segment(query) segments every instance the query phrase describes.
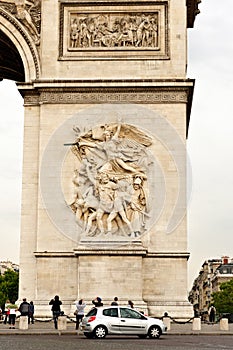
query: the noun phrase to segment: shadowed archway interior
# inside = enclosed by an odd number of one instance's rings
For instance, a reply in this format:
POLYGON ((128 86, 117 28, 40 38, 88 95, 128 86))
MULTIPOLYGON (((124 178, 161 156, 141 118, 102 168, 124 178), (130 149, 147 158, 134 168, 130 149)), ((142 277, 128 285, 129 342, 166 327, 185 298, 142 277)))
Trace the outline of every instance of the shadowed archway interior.
POLYGON ((23 63, 21 58, 15 46, 9 38, 1 31, 0 32, 0 79, 7 79, 21 82, 25 81, 25 76, 23 63))

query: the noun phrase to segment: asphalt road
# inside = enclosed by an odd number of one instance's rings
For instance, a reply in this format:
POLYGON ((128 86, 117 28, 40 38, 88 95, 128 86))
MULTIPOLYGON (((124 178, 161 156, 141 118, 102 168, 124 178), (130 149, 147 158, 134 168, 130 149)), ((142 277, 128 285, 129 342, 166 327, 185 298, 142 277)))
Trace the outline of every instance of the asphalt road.
POLYGON ((168 349, 177 350, 211 350, 233 350, 233 335, 176 335, 162 336, 159 340, 145 339, 141 339, 134 337, 115 337, 109 336, 105 339, 101 340, 95 339, 86 339, 85 337, 76 335, 40 335, 0 335, 0 350, 10 350, 14 349, 19 350, 153 350, 164 350, 168 349))

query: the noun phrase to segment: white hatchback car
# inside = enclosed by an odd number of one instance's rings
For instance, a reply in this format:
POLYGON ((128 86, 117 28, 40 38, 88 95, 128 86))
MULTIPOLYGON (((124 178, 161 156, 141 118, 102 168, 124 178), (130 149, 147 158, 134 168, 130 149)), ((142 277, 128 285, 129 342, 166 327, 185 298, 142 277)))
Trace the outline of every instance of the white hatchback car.
POLYGON ((95 307, 89 311, 82 321, 81 328, 87 338, 105 338, 106 334, 113 335, 136 335, 141 338, 146 338, 147 336, 150 338, 159 338, 161 334, 165 334, 167 329, 167 328, 161 320, 154 318, 148 317, 139 312, 134 309, 122 306, 110 306, 108 307, 95 307))

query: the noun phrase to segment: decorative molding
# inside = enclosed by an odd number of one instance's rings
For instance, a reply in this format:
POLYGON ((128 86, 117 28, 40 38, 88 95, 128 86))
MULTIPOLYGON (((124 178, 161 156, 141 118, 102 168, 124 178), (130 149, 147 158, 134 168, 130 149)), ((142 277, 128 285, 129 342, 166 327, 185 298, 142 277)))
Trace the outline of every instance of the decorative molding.
POLYGON ((147 254, 147 250, 142 248, 143 249, 134 249, 131 248, 127 249, 83 249, 76 249, 75 248, 74 253, 76 256, 85 255, 103 255, 112 256, 131 255, 136 256, 134 255, 144 256, 147 254))
POLYGON ((190 254, 186 252, 166 252, 162 253, 152 252, 148 252, 146 248, 135 246, 131 246, 127 248, 99 248, 101 247, 93 248, 83 248, 81 247, 77 248, 72 252, 58 252, 52 251, 34 252, 35 258, 44 258, 65 257, 72 258, 76 256, 83 255, 119 255, 117 256, 126 255, 138 255, 143 256, 147 258, 163 259, 164 258, 185 259, 189 259, 190 254))
POLYGON ((72 252, 51 252, 45 251, 43 252, 34 252, 34 256, 37 258, 52 258, 59 257, 59 258, 61 257, 72 258, 74 257, 74 253, 72 252))
POLYGON ((42 91, 40 97, 40 103, 45 104, 74 104, 107 103, 188 103, 188 89, 181 91, 148 91, 133 91, 119 91, 115 90, 110 92, 103 89, 99 89, 96 91, 91 91, 85 90, 81 92, 69 91, 71 92, 42 91))
POLYGON ((99 3, 93 2, 87 0, 77 3, 61 1, 60 6, 60 31, 59 58, 62 60, 84 60, 88 58, 93 60, 102 59, 169 59, 168 30, 168 3, 166 0, 162 1, 138 1, 130 2, 130 6, 124 2, 115 1, 107 2, 103 0, 99 3))
POLYGON ((148 252, 147 257, 150 258, 171 258, 178 259, 183 258, 181 259, 186 259, 188 260, 190 256, 190 253, 186 252, 159 252, 161 253, 155 252, 157 253, 152 252, 148 252))
POLYGON ((40 104, 40 97, 38 93, 33 93, 25 95, 24 100, 24 106, 35 106, 40 104))

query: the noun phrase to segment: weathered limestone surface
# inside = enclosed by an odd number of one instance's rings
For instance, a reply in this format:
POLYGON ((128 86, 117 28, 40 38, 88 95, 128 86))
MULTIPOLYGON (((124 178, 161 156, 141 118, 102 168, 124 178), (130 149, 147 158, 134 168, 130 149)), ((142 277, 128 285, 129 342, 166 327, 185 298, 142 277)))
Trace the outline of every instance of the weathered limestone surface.
MULTIPOLYGON (((21 241, 20 268, 20 300, 24 297, 34 301, 37 315, 50 315, 49 299, 57 294, 61 297, 65 314, 72 314, 74 300, 84 298, 90 307, 92 299, 99 295, 107 305, 116 294, 123 305, 131 298, 136 307, 153 315, 161 316, 166 312, 173 317, 189 317, 193 315, 191 306, 187 300, 187 262, 189 255, 187 250, 186 203, 186 164, 185 143, 194 82, 186 78, 187 14, 186 0, 137 1, 123 4, 116 1, 53 1, 45 0, 33 7, 23 2, 20 9, 0 1, 0 28, 12 41, 21 56, 24 67, 25 81, 17 85, 25 101, 25 119, 21 241), (91 204, 85 207, 86 189, 93 190, 91 204), (104 201, 103 197, 108 197, 109 209, 100 209, 104 201), (24 11, 25 17, 20 18, 19 11, 24 11), (102 178, 107 172, 108 180, 102 178)), ((191 9, 196 7, 189 7, 188 23, 192 23, 191 9)))

